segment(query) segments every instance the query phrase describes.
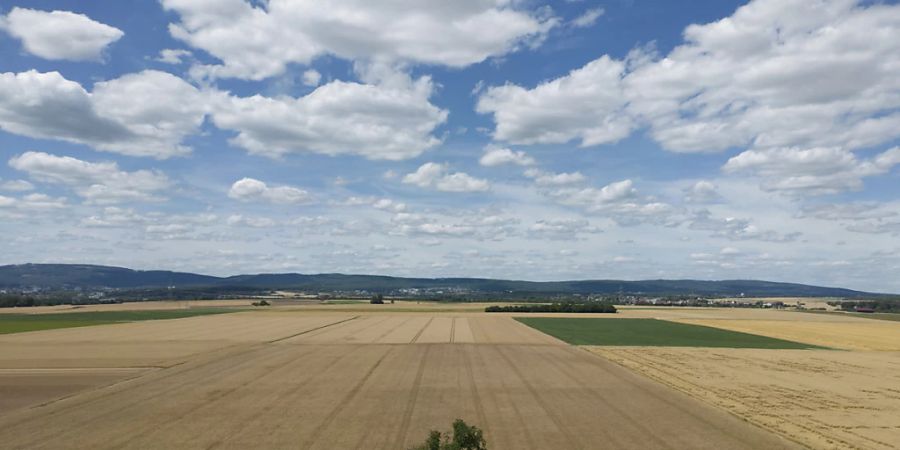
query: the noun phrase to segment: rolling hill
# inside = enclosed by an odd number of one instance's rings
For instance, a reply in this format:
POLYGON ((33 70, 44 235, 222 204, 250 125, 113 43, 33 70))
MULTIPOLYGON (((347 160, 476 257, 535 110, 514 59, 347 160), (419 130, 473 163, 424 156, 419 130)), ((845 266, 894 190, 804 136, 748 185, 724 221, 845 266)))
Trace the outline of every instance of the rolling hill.
POLYGON ((228 277, 219 277, 189 273, 155 270, 143 271, 107 266, 63 264, 22 264, 0 266, 0 288, 83 289, 108 288, 127 289, 176 287, 181 288, 201 287, 273 289, 294 289, 310 291, 343 291, 364 290, 385 292, 403 289, 453 289, 485 293, 524 294, 611 294, 734 296, 742 294, 754 296, 846 297, 855 298, 883 295, 840 288, 754 280, 645 280, 635 281, 613 280, 588 280, 541 282, 477 278, 407 278, 369 275, 321 274, 299 274, 295 273, 240 275, 228 277))

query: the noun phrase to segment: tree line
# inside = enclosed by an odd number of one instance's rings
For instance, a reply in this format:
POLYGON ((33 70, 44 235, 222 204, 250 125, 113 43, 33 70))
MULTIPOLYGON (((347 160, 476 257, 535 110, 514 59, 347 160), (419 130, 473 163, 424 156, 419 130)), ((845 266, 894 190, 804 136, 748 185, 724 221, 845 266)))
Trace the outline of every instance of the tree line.
POLYGON ((517 305, 493 305, 485 308, 485 312, 491 313, 496 312, 519 313, 617 313, 616 307, 611 304, 595 302, 593 303, 563 303, 541 304, 517 305))

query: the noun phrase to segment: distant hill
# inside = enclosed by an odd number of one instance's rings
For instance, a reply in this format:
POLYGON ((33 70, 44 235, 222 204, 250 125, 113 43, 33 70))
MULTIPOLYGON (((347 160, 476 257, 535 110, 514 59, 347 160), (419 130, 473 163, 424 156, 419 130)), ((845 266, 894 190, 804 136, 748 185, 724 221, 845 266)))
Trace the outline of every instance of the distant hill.
POLYGON ((408 278, 366 275, 324 274, 262 274, 219 277, 172 271, 138 271, 125 268, 89 265, 51 264, 0 265, 0 288, 18 288, 37 287, 54 289, 97 288, 105 287, 126 289, 175 287, 179 288, 206 287, 226 288, 293 289, 312 291, 342 291, 363 290, 387 292, 402 289, 461 289, 483 293, 524 294, 615 294, 733 296, 742 294, 750 296, 847 297, 851 298, 870 297, 884 295, 840 288, 751 280, 727 280, 715 281, 693 280, 644 280, 638 281, 596 280, 542 282, 473 278, 408 278))

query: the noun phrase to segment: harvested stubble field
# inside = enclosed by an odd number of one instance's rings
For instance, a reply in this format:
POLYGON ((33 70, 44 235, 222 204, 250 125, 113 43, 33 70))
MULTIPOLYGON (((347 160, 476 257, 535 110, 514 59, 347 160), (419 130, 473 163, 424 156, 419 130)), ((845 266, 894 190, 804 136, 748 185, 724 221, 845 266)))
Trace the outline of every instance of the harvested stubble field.
POLYGON ((674 348, 593 347, 592 351, 620 364, 707 402, 728 410, 746 420, 777 432, 812 448, 831 449, 891 449, 900 446, 900 352, 851 352, 847 351, 674 348))
POLYGON ((900 351, 900 323, 847 316, 825 320, 822 315, 793 313, 793 321, 776 320, 716 319, 683 319, 678 322, 715 327, 735 331, 807 343, 812 345, 849 350, 900 351))
POLYGON ((656 448, 792 448, 793 443, 742 421, 725 412, 525 326, 506 316, 442 313, 381 314, 287 311, 266 311, 0 335, 0 373, 60 374, 70 370, 107 376, 112 369, 144 367, 143 371, 120 374, 117 382, 84 390, 60 399, 46 398, 43 405, 20 406, 0 412, 0 440, 5 448, 325 448, 402 449, 422 441, 430 428, 444 428, 456 417, 483 428, 491 449, 656 448))

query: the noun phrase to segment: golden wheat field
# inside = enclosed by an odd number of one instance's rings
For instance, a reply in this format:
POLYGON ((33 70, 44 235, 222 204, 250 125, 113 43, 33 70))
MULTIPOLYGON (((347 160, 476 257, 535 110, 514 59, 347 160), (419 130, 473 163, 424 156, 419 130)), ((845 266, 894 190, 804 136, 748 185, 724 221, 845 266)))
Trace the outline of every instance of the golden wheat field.
POLYGON ((900 445, 900 353, 820 350, 795 350, 593 347, 591 351, 699 399, 727 410, 753 423, 776 432, 811 448, 824 449, 891 449, 900 445))

